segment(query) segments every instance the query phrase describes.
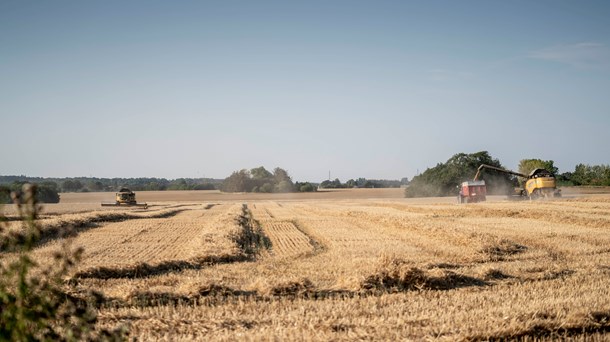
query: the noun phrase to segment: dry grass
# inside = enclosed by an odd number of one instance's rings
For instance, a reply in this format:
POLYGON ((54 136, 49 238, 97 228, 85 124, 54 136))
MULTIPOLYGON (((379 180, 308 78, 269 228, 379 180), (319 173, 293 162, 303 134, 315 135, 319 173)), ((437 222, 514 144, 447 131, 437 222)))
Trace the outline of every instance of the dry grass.
MULTIPOLYGON (((610 340, 610 195, 599 195, 550 201, 521 202, 493 201, 472 205, 458 205, 447 199, 418 201, 402 199, 280 200, 273 198, 248 201, 247 207, 232 201, 192 204, 163 204, 146 213, 128 212, 126 218, 103 221, 93 219, 104 212, 79 213, 89 218, 90 227, 78 231, 73 243, 85 247, 85 261, 72 281, 79 288, 97 288, 107 299, 101 310, 100 327, 122 322, 132 325, 130 335, 139 339, 190 340, 194 339, 231 340, 352 340, 356 339, 417 340, 562 339, 610 340)), ((52 240, 37 250, 42 261, 58 241, 52 240)), ((70 223, 74 214, 58 214, 49 219, 70 223)))

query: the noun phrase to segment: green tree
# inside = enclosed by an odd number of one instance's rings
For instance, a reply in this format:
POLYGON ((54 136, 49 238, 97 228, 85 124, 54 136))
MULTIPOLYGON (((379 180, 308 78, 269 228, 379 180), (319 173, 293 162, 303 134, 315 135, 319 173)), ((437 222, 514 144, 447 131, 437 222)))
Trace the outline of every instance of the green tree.
POLYGON ((103 191, 104 189, 104 184, 100 181, 96 181, 92 180, 87 183, 87 188, 91 191, 97 192, 98 191, 103 191))
POLYGON ((273 182, 274 184, 273 174, 268 171, 262 166, 250 170, 251 180, 251 188, 246 191, 259 192, 273 192, 273 182))
POLYGON ((260 186, 259 191, 260 192, 265 193, 269 193, 273 192, 274 188, 274 187, 271 183, 267 182, 260 186))
POLYGON ((295 185, 296 190, 300 192, 315 192, 316 190, 316 186, 308 182, 300 183, 301 182, 296 182, 295 185))
POLYGON ((259 166, 261 167, 251 169, 250 172, 252 179, 259 180, 267 180, 272 178, 273 174, 268 171, 262 166, 259 166))
POLYGON ((345 187, 348 188, 352 188, 357 187, 357 184, 355 180, 353 179, 349 179, 349 180, 345 182, 345 187))
POLYGON ((224 180, 221 189, 226 192, 291 192, 295 190, 294 183, 286 170, 278 167, 271 173, 261 166, 248 171, 245 169, 234 172, 224 180))
POLYGON ((593 186, 610 186, 610 165, 593 165, 577 164, 575 169, 571 176, 571 180, 574 185, 593 186))
POLYGON ((249 170, 243 169, 242 170, 233 172, 230 176, 225 179, 222 184, 222 191, 227 192, 247 192, 252 190, 250 175, 249 170))
POLYGON ((181 178, 182 179, 177 179, 169 183, 171 184, 168 187, 169 190, 176 190, 181 191, 188 190, 190 189, 188 184, 186 180, 181 178))
MULTIPOLYGON (((36 192, 36 196, 38 201, 44 203, 57 203, 60 201, 60 197, 58 187, 55 182, 45 181, 35 186, 36 192)), ((13 201, 11 198, 10 194, 13 193, 19 196, 22 192, 22 188, 26 185, 31 186, 29 182, 15 182, 10 186, 0 186, 0 204, 12 203, 13 201)))
POLYGON ((150 182, 145 185, 144 186, 143 190, 150 191, 157 191, 166 190, 166 189, 165 185, 155 181, 151 181, 153 182, 150 182))
POLYGON ((320 188, 326 188, 330 189, 337 188, 343 188, 344 186, 338 178, 332 181, 328 180, 326 180, 320 183, 320 188))
POLYGON ((273 170, 273 175, 275 182, 275 184, 278 184, 283 181, 287 181, 291 183, 292 185, 292 180, 287 171, 281 168, 277 167, 273 170))
POLYGON ((294 191, 294 185, 291 181, 283 180, 276 186, 276 192, 285 193, 294 191))
POLYGON ((536 169, 544 169, 550 172, 554 175, 558 175, 558 168, 554 166, 554 160, 528 159, 522 159, 519 163, 518 169, 520 173, 527 175, 531 172, 536 169))
POLYGON ((63 192, 76 192, 82 188, 83 188, 83 184, 78 180, 67 179, 69 180, 65 180, 62 184, 62 188, 63 192))
POLYGON ((10 195, 11 191, 10 187, 9 187, 5 185, 0 185, 0 205, 5 204, 11 203, 11 199, 10 195))
POLYGON ((59 191, 56 183, 47 181, 40 184, 36 187, 37 191, 36 195, 39 201, 43 203, 59 203, 60 199, 59 191))
POLYGON ((294 191, 294 184, 292 180, 287 171, 281 168, 276 167, 273 172, 274 184, 275 182, 274 190, 277 192, 290 192, 294 191))
POLYGON ((203 183, 201 184, 197 184, 192 187, 192 190, 216 190, 216 188, 214 184, 208 183, 203 183))

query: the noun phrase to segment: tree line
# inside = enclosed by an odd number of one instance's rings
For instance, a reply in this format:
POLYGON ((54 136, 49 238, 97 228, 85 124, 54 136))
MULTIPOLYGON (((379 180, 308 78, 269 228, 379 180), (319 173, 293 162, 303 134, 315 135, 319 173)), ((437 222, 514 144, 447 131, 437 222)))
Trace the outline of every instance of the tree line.
POLYGON ((388 180, 380 179, 382 180, 373 179, 359 178, 355 180, 354 179, 350 179, 343 184, 339 179, 331 180, 326 180, 320 183, 319 187, 328 189, 345 188, 398 188, 406 185, 410 183, 407 177, 405 177, 400 180, 388 180))
MULTIPOLYGON (((35 196, 40 202, 47 203, 58 203, 60 199, 59 190, 56 182, 48 181, 41 181, 35 188, 35 196)), ((0 204, 14 203, 15 199, 11 198, 11 194, 18 196, 22 196, 22 189, 24 185, 30 183, 26 181, 14 181, 9 184, 0 184, 0 204)))
POLYGON ((219 179, 203 178, 181 178, 172 180, 168 180, 163 178, 98 178, 88 177, 66 178, 50 178, 19 176, 0 176, 0 204, 4 204, 13 202, 10 196, 11 192, 19 194, 23 185, 28 183, 37 185, 37 196, 38 200, 44 203, 58 203, 60 199, 59 193, 80 192, 114 192, 123 187, 127 187, 133 191, 153 191, 176 190, 215 190, 219 188, 223 181, 219 179))
POLYGON ((404 178, 400 180, 382 180, 359 178, 355 180, 351 179, 343 183, 339 179, 331 180, 326 180, 320 183, 300 182, 293 182, 287 171, 281 168, 277 167, 271 172, 261 166, 250 170, 244 169, 233 172, 222 184, 221 190, 227 192, 258 192, 267 193, 298 192, 312 192, 318 189, 357 188, 397 188, 402 186, 408 184, 408 178, 404 178))
POLYGON ((217 190, 223 179, 201 178, 181 178, 170 180, 163 178, 106 178, 84 177, 58 178, 50 178, 19 176, 0 176, 0 185, 21 184, 26 183, 42 184, 44 183, 49 184, 54 183, 59 192, 102 192, 106 191, 111 192, 117 191, 121 187, 127 187, 134 191, 152 191, 175 190, 217 190))

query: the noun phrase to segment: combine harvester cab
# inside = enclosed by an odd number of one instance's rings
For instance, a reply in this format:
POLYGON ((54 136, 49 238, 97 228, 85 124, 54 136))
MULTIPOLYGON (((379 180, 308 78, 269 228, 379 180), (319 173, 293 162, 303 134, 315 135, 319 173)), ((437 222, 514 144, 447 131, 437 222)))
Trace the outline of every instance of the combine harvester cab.
POLYGON ((559 189, 557 189, 556 184, 556 180, 552 173, 544 169, 534 169, 528 176, 527 180, 525 184, 525 189, 530 199, 535 198, 546 197, 560 197, 561 193, 559 189))
POLYGON ((481 180, 476 180, 474 181, 466 181, 462 183, 458 196, 458 203, 475 203, 487 200, 486 199, 486 186, 485 181, 481 180))
POLYGON ((134 192, 127 188, 121 188, 115 195, 115 203, 106 202, 102 202, 100 206, 124 206, 141 207, 147 210, 147 203, 137 203, 136 199, 135 192, 134 192))

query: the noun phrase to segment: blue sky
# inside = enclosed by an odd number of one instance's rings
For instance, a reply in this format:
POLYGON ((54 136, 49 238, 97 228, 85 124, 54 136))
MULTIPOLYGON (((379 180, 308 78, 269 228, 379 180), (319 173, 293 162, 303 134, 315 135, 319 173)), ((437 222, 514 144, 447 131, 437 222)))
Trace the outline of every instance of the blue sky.
POLYGON ((395 179, 416 174, 450 158, 454 153, 487 150, 507 167, 515 170, 521 158, 553 159, 562 172, 572 171, 577 163, 608 164, 610 159, 610 2, 606 1, 102 1, 0 1, 0 123, 4 140, 0 173, 55 177, 85 176, 108 177, 225 177, 235 170, 260 166, 286 168, 296 181, 321 181, 329 176, 345 180, 358 177, 395 179))

